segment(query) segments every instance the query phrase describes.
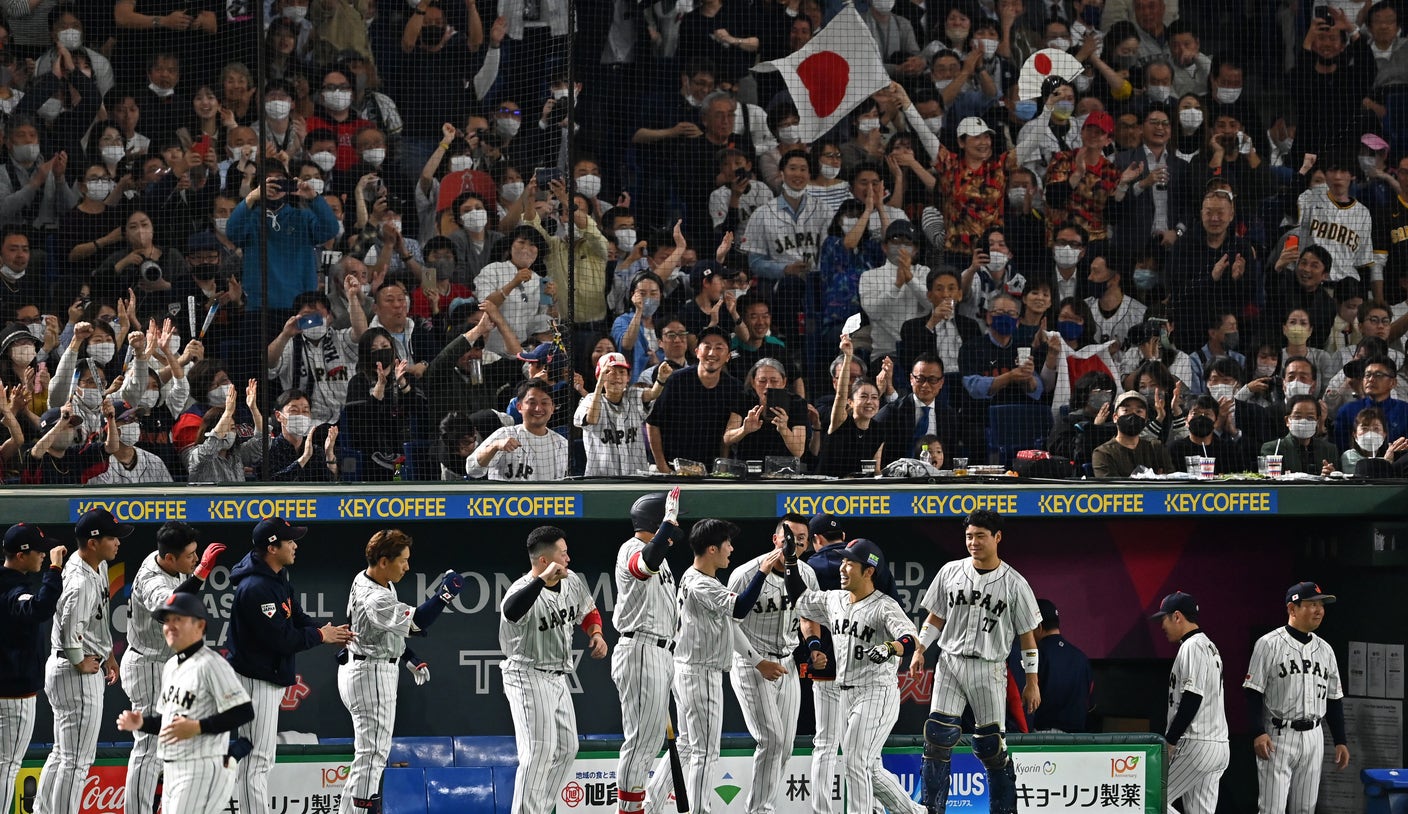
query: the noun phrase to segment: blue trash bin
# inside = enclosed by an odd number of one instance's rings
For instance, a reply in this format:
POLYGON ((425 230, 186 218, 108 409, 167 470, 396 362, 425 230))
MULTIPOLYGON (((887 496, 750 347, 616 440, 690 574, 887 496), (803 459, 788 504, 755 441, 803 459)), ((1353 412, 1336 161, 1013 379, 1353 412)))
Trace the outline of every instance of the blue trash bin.
POLYGON ((1366 801, 1365 814, 1408 814, 1408 769, 1366 769, 1361 772, 1361 780, 1364 784, 1366 801))

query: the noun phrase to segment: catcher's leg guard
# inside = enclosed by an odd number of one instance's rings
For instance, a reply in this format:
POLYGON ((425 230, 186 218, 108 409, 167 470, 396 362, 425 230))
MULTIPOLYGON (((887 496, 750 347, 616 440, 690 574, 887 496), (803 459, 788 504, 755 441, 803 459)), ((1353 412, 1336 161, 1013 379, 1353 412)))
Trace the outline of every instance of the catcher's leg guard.
POLYGON ((931 814, 937 814, 945 810, 948 796, 952 749, 958 743, 961 732, 959 717, 931 712, 924 726, 925 745, 922 759, 923 803, 931 814))
POLYGON ((1015 767, 1005 746, 1005 740, 998 724, 987 724, 976 729, 973 741, 973 753, 983 762, 987 770, 991 814, 1016 814, 1016 804, 1015 767))

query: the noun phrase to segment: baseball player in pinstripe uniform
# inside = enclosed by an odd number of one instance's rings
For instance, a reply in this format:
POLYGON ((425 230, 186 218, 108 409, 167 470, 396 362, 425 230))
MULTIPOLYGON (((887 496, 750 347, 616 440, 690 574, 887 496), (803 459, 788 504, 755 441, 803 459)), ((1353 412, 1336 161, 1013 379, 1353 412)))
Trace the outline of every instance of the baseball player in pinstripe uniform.
MULTIPOLYGON (((170 520, 157 531, 157 550, 144 559, 133 581, 128 608, 127 648, 121 659, 121 680, 131 709, 144 713, 155 708, 163 671, 172 654, 165 641, 161 623, 155 619, 154 613, 164 607, 168 598, 179 589, 195 595, 213 569, 217 559, 226 547, 221 543, 211 543, 198 558, 196 529, 183 522, 170 520)), ((125 814, 152 814, 157 781, 162 772, 154 736, 137 729, 134 733, 134 742, 128 761, 125 798, 125 814)))
MULTIPOLYGON (((739 527, 727 521, 709 518, 698 521, 690 529, 689 542, 695 560, 681 577, 678 585, 679 625, 672 687, 678 713, 677 746, 692 811, 708 814, 713 800, 704 791, 713 778, 721 747, 723 706, 723 676, 732 662, 731 651, 745 662, 745 670, 756 671, 769 682, 780 678, 785 672, 780 664, 754 651, 736 621, 746 615, 757 601, 768 573, 785 571, 784 555, 796 558, 795 552, 777 550, 767 557, 740 594, 732 591, 718 579, 718 572, 728 566, 739 527)), ((665 755, 655 770, 648 796, 650 811, 662 810, 672 787, 669 758, 665 755)))
POLYGON ((1034 593, 1024 578, 997 556, 1004 521, 999 513, 979 510, 965 518, 965 544, 971 556, 943 565, 920 603, 929 613, 919 635, 920 647, 913 658, 912 671, 922 670, 926 648, 937 640, 942 651, 936 663, 930 713, 924 727, 925 746, 923 760, 924 802, 930 812, 944 812, 947 803, 952 749, 960 737, 960 720, 966 705, 974 712, 973 752, 986 766, 992 814, 1016 814, 1016 774, 1005 744, 1006 659, 1014 638, 1020 637, 1022 667, 1027 677, 1022 694, 1028 713, 1040 706, 1039 663, 1034 630, 1042 621, 1034 593))
POLYGON ((298 542, 307 532, 307 527, 293 526, 283 518, 271 517, 260 520, 252 533, 252 550, 232 569, 230 577, 235 590, 227 641, 228 659, 251 700, 255 713, 253 720, 239 727, 238 736, 249 741, 251 752, 239 762, 234 792, 242 814, 269 814, 268 775, 275 759, 279 708, 286 688, 295 683, 294 654, 321 644, 343 644, 352 638, 350 626, 326 624, 320 627, 301 609, 285 570, 295 562, 298 542))
MULTIPOLYGON (((788 760, 792 753, 800 705, 800 683, 793 651, 797 644, 800 625, 794 602, 787 595, 784 573, 774 567, 765 576, 758 598, 738 624, 753 651, 782 668, 782 675, 770 680, 742 656, 735 654, 729 676, 749 731, 757 742, 753 760, 753 776, 744 808, 750 814, 772 814, 788 760)), ((804 545, 809 535, 805 516, 789 516, 779 522, 772 538, 774 550, 753 559, 734 570, 729 579, 729 590, 741 594, 763 569, 763 564, 773 558, 786 545, 804 545)), ((819 590, 815 573, 809 565, 800 562, 797 567, 807 588, 819 590)))
POLYGON ((1259 784, 1258 807, 1260 814, 1309 814, 1315 810, 1324 749, 1320 725, 1328 724, 1333 739, 1336 769, 1343 770, 1349 762, 1343 706, 1343 691, 1333 648, 1313 633, 1323 621, 1325 605, 1337 600, 1311 581, 1293 585, 1286 593, 1287 624, 1261 637, 1255 644, 1244 684, 1254 740, 1259 784))
POLYGON ((1168 640, 1180 645, 1169 679, 1168 723, 1165 738, 1172 748, 1166 795, 1170 812, 1174 811, 1172 803, 1181 799, 1183 814, 1213 814, 1217 807, 1220 779, 1228 766, 1230 755, 1223 694, 1222 659, 1217 648, 1198 626, 1199 608, 1194 598, 1185 592, 1176 592, 1165 597, 1153 618, 1159 621, 1168 640))
POLYGON ((204 635, 210 617, 197 594, 183 591, 170 594, 162 607, 153 613, 156 621, 162 625, 166 645, 175 654, 164 664, 158 696, 152 709, 122 711, 117 720, 119 729, 155 736, 159 741, 157 753, 163 762, 164 776, 162 814, 214 814, 228 808, 235 772, 227 755, 229 732, 254 718, 255 712, 249 696, 234 671, 220 655, 204 645, 204 635))
POLYGON ((34 814, 78 814, 83 785, 96 754, 103 699, 104 674, 109 685, 119 681, 119 665, 113 654, 109 607, 108 562, 117 556, 121 538, 131 534, 133 526, 118 523, 107 510, 96 509, 82 515, 75 527, 79 551, 65 565, 62 591, 51 634, 52 650, 46 664, 45 691, 54 713, 54 745, 42 769, 34 805, 34 814))
POLYGON ((4 565, 0 570, 0 798, 8 807, 15 798, 14 790, 15 780, 33 731, 37 692, 42 687, 45 643, 41 629, 55 613, 62 589, 62 572, 67 551, 32 524, 20 523, 9 528, 4 535, 4 565), (32 575, 43 569, 46 551, 50 553, 52 563, 44 572, 41 585, 35 590, 32 575))
POLYGON ((430 680, 428 665, 405 647, 407 635, 423 635, 463 587, 463 578, 454 570, 445 571, 431 596, 417 607, 399 601, 394 585, 408 572, 412 537, 395 529, 375 532, 364 548, 368 567, 354 578, 349 598, 348 613, 352 638, 339 658, 338 689, 341 700, 352 716, 354 727, 354 756, 339 809, 344 814, 377 814, 381 809, 380 784, 391 746, 398 686, 398 663, 403 663, 419 687, 430 680))
POLYGON ((842 761, 846 780, 846 811, 850 814, 871 814, 878 799, 890 812, 920 812, 924 810, 905 796, 896 778, 882 767, 881 750, 898 717, 900 701, 896 675, 896 655, 903 665, 916 650, 917 632, 914 625, 896 601, 874 586, 874 573, 887 567, 879 547, 869 539, 855 538, 847 544, 840 570, 842 589, 831 591, 806 590, 797 601, 797 612, 804 617, 823 622, 831 630, 835 644, 837 668, 836 686, 841 690, 845 718, 841 738, 842 761))
POLYGON ((552 811, 558 793, 570 776, 578 742, 576 715, 567 678, 575 666, 571 627, 578 625, 588 637, 591 655, 595 660, 605 658, 609 649, 602 633, 602 621, 585 578, 571 570, 565 533, 555 526, 535 527, 528 537, 527 548, 532 570, 511 584, 501 608, 500 645, 506 657, 501 664, 506 695, 513 719, 519 760, 511 812, 517 814, 552 811))
POLYGON ((613 572, 618 601, 612 623, 621 635, 611 661, 611 675, 620 699, 624 742, 618 760, 617 781, 619 810, 624 813, 644 810, 648 771, 664 740, 668 716, 669 690, 673 675, 673 650, 678 611, 675 598, 675 578, 665 557, 678 532, 679 488, 675 487, 668 495, 657 493, 639 497, 630 509, 635 534, 620 547, 613 572))

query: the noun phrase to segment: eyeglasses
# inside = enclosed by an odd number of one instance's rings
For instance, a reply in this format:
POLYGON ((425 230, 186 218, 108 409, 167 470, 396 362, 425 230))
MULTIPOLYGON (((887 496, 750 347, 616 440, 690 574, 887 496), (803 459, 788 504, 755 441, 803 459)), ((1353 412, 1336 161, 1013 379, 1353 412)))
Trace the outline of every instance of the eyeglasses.
POLYGON ((675 331, 668 331, 661 334, 662 338, 675 339, 684 339, 688 336, 687 332, 675 331))
POLYGON ((941 376, 923 376, 915 374, 911 374, 911 380, 916 383, 920 383, 932 385, 940 383, 944 378, 941 376))
POLYGON ((1162 128, 1171 126, 1171 122, 1168 120, 1146 120, 1147 124, 1157 128, 1162 128))
POLYGON ((842 154, 838 151, 834 152, 824 152, 820 154, 820 158, 833 159, 838 160, 842 158, 842 154))
POLYGON ((1082 241, 1078 240, 1066 240, 1058 239, 1054 241, 1054 245, 1064 247, 1083 248, 1084 245, 1082 241))
POLYGON ((501 108, 497 111, 499 114, 510 115, 517 117, 522 115, 522 110, 514 110, 505 108, 501 108))
POLYGON ((323 91, 332 91, 351 90, 353 87, 349 84, 325 84, 322 88, 323 91))
POLYGON ((1391 374, 1380 371, 1371 371, 1364 374, 1364 379, 1391 379, 1395 377, 1391 374))
POLYGON ((1376 317, 1365 317, 1363 321, 1375 325, 1390 325, 1393 320, 1389 317, 1385 317, 1380 316, 1376 317))

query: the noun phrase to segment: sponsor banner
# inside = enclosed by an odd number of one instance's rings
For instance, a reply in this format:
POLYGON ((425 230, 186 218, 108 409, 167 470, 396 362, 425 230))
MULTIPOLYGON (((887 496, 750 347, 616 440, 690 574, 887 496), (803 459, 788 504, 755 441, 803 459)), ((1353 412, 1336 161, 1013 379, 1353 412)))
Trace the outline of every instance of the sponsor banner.
MULTIPOLYGON (((350 768, 350 756, 319 756, 313 757, 281 757, 271 770, 269 783, 270 809, 275 814, 337 814, 341 796, 350 768)), ((83 785, 78 814, 124 814, 127 763, 104 759, 95 763, 83 785)), ((32 814, 41 768, 38 763, 29 763, 19 770, 16 785, 16 798, 11 805, 11 814, 32 814)), ((232 798, 224 810, 228 812, 238 812, 238 805, 232 798)))
POLYGON ((173 520, 189 522, 256 522, 264 517, 277 515, 296 523, 318 521, 346 521, 492 519, 528 519, 579 518, 583 516, 583 494, 554 492, 539 494, 468 494, 464 493, 300 496, 296 494, 259 494, 235 497, 181 497, 81 498, 69 500, 69 513, 75 522, 84 513, 96 508, 108 509, 119 521, 130 523, 162 523, 173 520))
POLYGON ((1266 515, 1277 513, 1277 491, 1270 489, 1245 489, 1218 483, 1218 489, 1120 489, 1098 490, 979 490, 907 492, 903 491, 778 493, 775 508, 779 515, 792 512, 808 515, 827 513, 842 517, 961 517, 977 510, 996 511, 1008 516, 1041 517, 1064 516, 1068 517, 1210 516, 1235 514, 1266 515))
MULTIPOLYGON (((1162 772, 1149 764, 1161 747, 1154 745, 1115 745, 1013 747, 1019 811, 1052 811, 1079 808, 1110 808, 1154 814, 1162 811, 1162 772)), ((559 793, 559 812, 616 812, 616 754, 595 753, 578 755, 572 774, 559 793)), ((789 759, 778 792, 775 810, 781 814, 806 814, 811 811, 816 793, 827 795, 838 810, 842 803, 842 781, 834 776, 819 789, 812 783, 810 755, 798 752, 789 759)), ((721 756, 708 792, 711 811, 744 813, 752 777, 752 755, 745 751, 727 751, 721 756)), ((966 750, 956 750, 953 759, 947 810, 982 812, 989 810, 989 783, 983 764, 966 750)), ((882 758, 885 769, 897 777, 900 787, 917 803, 922 796, 921 761, 919 750, 887 750, 882 758)), ((668 764, 661 760, 654 770, 669 772, 668 764)), ((691 808, 700 808, 699 803, 691 800, 691 808)))

